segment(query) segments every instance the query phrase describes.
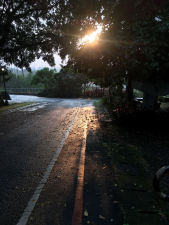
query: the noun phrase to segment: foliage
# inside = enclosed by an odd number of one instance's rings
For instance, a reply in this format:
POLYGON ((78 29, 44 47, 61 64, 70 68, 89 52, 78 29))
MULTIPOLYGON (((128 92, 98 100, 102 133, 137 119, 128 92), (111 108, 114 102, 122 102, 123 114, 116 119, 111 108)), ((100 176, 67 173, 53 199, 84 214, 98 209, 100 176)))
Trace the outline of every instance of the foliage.
POLYGON ((111 111, 112 118, 115 123, 116 124, 127 127, 132 128, 143 130, 147 130, 152 131, 156 130, 156 132, 159 131, 162 133, 163 132, 165 132, 164 126, 165 127, 169 125, 169 107, 168 109, 164 111, 156 110, 151 110, 144 108, 143 109, 134 107, 132 106, 130 107, 126 105, 127 106, 122 106, 118 108, 119 109, 115 111, 111 111))
POLYGON ((38 93, 39 98, 40 97, 44 97, 49 95, 50 92, 46 89, 42 89, 44 90, 40 90, 38 93))
POLYGON ((0 29, 1 33, 0 44, 0 57, 4 62, 16 65, 21 68, 30 69, 29 64, 37 58, 41 57, 52 66, 54 65, 53 53, 58 52, 63 61, 68 54, 69 58, 68 66, 72 66, 73 70, 80 74, 84 74, 90 79, 95 79, 101 87, 108 87, 114 82, 118 83, 125 79, 146 80, 156 84, 160 80, 169 81, 168 75, 169 69, 168 57, 169 47, 168 43, 169 37, 169 2, 166 0, 158 1, 160 0, 142 0, 130 1, 122 0, 118 1, 114 0, 110 1, 100 0, 101 1, 91 0, 80 1, 78 0, 63 0, 53 1, 55 0, 16 1, 12 0, 8 1, 2 0, 2 7, 0 13, 0 18, 1 24, 0 29), (102 25, 102 31, 98 40, 92 43, 85 43, 79 44, 79 40, 87 34, 89 34, 96 30, 98 24, 102 25))
POLYGON ((5 0, 1 0, 0 19, 0 31, 1 35, 0 42, 0 57, 4 62, 16 65, 17 67, 22 68, 24 67, 30 71, 30 66, 28 65, 36 59, 42 57, 44 61, 48 62, 50 66, 53 66, 54 64, 53 52, 55 52, 59 49, 59 45, 63 42, 62 38, 61 29, 61 25, 66 22, 66 18, 69 19, 71 15, 68 15, 68 7, 65 3, 65 1, 60 0, 56 1, 52 0, 33 0, 28 1, 22 0, 18 1, 14 0, 7 1, 5 0))
POLYGON ((92 91, 86 91, 81 94, 82 96, 91 97, 103 97, 105 94, 105 90, 103 89, 96 89, 92 91))
POLYGON ((158 96, 158 101, 163 102, 165 102, 165 98, 162 96, 158 96))
POLYGON ((79 73, 75 73, 67 67, 63 67, 63 65, 59 73, 56 73, 54 76, 56 81, 57 87, 56 85, 57 92, 59 96, 65 97, 70 96, 68 97, 76 96, 80 96, 82 91, 82 84, 87 83, 88 83, 88 81, 84 75, 79 73))
POLYGON ((135 96, 135 97, 140 98, 144 97, 143 96, 143 92, 139 91, 135 89, 134 88, 133 92, 135 96))
MULTIPOLYGON (((167 0, 159 1, 150 0, 150 1, 143 0, 129 1, 122 0, 120 1, 99 1, 97 5, 98 9, 97 14, 94 7, 94 10, 89 12, 91 17, 95 22, 94 26, 97 22, 103 24, 103 29, 98 41, 81 45, 71 56, 68 64, 70 65, 79 72, 87 74, 89 78, 94 78, 101 79, 106 86, 108 86, 115 80, 119 83, 119 79, 128 78, 145 81, 146 80, 156 84, 161 79, 165 81, 169 80, 168 74, 169 70, 168 55, 169 48, 168 41, 168 34, 169 24, 168 20, 169 4, 167 0), (102 14, 104 18, 100 19, 102 14)), ((86 27, 81 24, 82 30, 86 27)))
POLYGON ((40 70, 36 71, 35 75, 33 77, 33 81, 32 79, 31 85, 43 84, 46 90, 47 89, 52 89, 55 85, 54 72, 55 74, 56 70, 57 69, 49 70, 50 69, 46 67, 40 70))
POLYGON ((20 68, 26 67, 25 68, 30 71, 30 63, 36 59, 42 57, 43 60, 48 62, 51 67, 55 65, 53 54, 54 53, 58 52, 62 59, 65 59, 66 55, 72 53, 78 44, 79 38, 84 36, 86 32, 85 28, 81 29, 81 24, 89 28, 93 22, 87 16, 92 9, 97 10, 98 6, 89 0, 82 1, 76 0, 36 0, 32 1, 22 0, 18 1, 14 0, 1 0, 0 19, 0 58, 7 64, 13 64, 20 68), (89 26, 88 20, 90 24, 89 26))
MULTIPOLYGON (((111 97, 110 98, 110 93, 108 90, 103 97, 103 103, 107 106, 109 110, 114 110, 121 106, 123 106, 130 103, 127 102, 127 95, 126 90, 122 90, 122 92, 118 92, 120 91, 116 88, 114 88, 111 94, 113 96, 111 97)), ((132 97, 135 98, 135 96, 132 97)))
POLYGON ((34 74, 29 72, 27 75, 23 74, 19 74, 17 75, 13 73, 9 73, 10 79, 9 79, 7 83, 6 81, 6 87, 9 88, 28 88, 39 87, 39 85, 31 85, 31 84, 34 74))

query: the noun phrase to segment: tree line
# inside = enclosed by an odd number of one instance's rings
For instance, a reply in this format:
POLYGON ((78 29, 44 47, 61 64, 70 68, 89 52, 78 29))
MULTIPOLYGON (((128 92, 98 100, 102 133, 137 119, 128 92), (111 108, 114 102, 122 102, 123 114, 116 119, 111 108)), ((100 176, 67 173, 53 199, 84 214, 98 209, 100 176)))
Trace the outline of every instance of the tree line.
POLYGON ((7 4, 6 0, 2 0, 3 7, 0 12, 0 29, 1 33, 0 46, 0 67, 11 63, 20 68, 24 67, 30 72, 30 63, 36 59, 41 57, 51 66, 55 66, 53 54, 57 52, 63 60, 68 56, 68 67, 73 73, 73 77, 76 74, 83 74, 89 79, 95 79, 96 83, 104 87, 111 87, 116 84, 121 85, 124 79, 128 79, 130 87, 130 80, 145 81, 151 82, 152 84, 157 83, 161 80, 165 82, 169 81, 168 71, 169 73, 169 47, 168 43, 169 37, 169 1, 165 0, 127 0, 98 0, 100 1, 92 0, 60 0, 56 1, 50 0, 46 0, 39 2, 39 0, 29 1, 18 1, 10 0, 11 4, 7 4), (90 43, 85 43, 79 44, 79 42, 84 36, 97 30, 97 25, 101 25, 102 31, 97 42, 90 43), (44 19, 47 22, 43 23, 44 19))
POLYGON ((77 73, 76 74, 68 68, 63 66, 62 67, 59 73, 58 71, 57 73, 56 69, 50 70, 47 67, 37 71, 33 77, 31 84, 32 85, 41 85, 45 88, 39 94, 39 96, 58 97, 76 97, 81 95, 82 91, 82 86, 83 84, 85 89, 85 85, 89 82, 86 77, 85 75, 77 73))
MULTIPOLYGON (((5 75, 5 78, 6 88, 42 88, 43 90, 38 93, 39 96, 58 97, 58 96, 67 97, 72 97, 72 96, 76 97, 81 95, 82 91, 84 92, 87 90, 88 86, 88 79, 82 74, 74 74, 71 70, 66 67, 62 67, 59 73, 56 69, 50 69, 46 67, 40 70, 38 70, 34 73, 30 72, 26 75, 22 74, 15 75, 17 74, 9 72, 5 75)), ((3 87, 3 83, 1 79, 1 88, 3 87)))

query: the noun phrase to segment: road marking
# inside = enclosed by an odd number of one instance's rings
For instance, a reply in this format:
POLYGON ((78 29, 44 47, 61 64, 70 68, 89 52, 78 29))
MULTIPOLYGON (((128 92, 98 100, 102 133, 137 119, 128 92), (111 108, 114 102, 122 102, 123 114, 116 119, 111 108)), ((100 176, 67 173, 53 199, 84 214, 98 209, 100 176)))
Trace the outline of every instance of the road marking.
POLYGON ((83 203, 83 193, 84 177, 84 173, 85 155, 86 146, 87 128, 87 124, 86 122, 84 129, 84 135, 82 143, 81 153, 80 157, 79 168, 77 181, 76 194, 75 200, 74 211, 72 221, 72 225, 82 225, 82 221, 83 203))
POLYGON ((35 191, 26 208, 22 216, 17 224, 18 225, 26 225, 27 222, 31 213, 33 210, 43 188, 46 183, 49 176, 60 152, 69 133, 75 119, 79 110, 79 108, 78 108, 76 113, 73 119, 64 136, 58 148, 49 165, 44 176, 43 177, 35 191))

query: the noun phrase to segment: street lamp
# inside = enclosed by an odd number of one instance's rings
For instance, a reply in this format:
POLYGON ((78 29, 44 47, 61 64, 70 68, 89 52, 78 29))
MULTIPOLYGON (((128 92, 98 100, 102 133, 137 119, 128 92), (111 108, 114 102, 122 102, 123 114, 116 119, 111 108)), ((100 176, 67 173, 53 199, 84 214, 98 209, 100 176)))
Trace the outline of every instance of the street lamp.
MULTIPOLYGON (((8 105, 7 97, 6 88, 4 76, 4 72, 3 74, 3 79, 5 92, 5 97, 6 101, 5 99, 5 105, 8 105)), ((4 68, 2 68, 2 73, 4 70, 4 68)))

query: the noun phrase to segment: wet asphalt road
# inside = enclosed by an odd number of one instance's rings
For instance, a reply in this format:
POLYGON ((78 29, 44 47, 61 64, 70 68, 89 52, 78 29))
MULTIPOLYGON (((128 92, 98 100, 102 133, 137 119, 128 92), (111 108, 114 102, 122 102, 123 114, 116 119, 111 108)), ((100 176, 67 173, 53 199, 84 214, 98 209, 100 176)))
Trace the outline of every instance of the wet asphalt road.
POLYGON ((11 95, 12 101, 19 102, 31 101, 41 103, 37 106, 31 107, 31 106, 24 110, 20 110, 4 115, 0 119, 0 187, 0 213, 0 224, 7 225, 16 225, 21 217, 28 203, 42 178, 45 173, 48 166, 65 134, 77 111, 78 107, 93 106, 93 100, 73 99, 59 99, 39 98, 35 96, 25 96, 11 95))
POLYGON ((68 107, 76 107, 77 101, 79 102, 80 99, 82 106, 92 106, 94 101, 94 100, 81 99, 73 98, 67 98, 69 99, 63 98, 53 98, 39 97, 35 96, 21 95, 10 95, 10 96, 12 100, 8 100, 9 104, 17 103, 30 102, 48 102, 59 103, 59 106, 68 107))

